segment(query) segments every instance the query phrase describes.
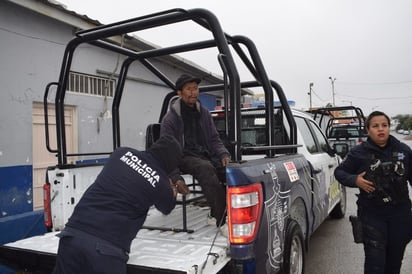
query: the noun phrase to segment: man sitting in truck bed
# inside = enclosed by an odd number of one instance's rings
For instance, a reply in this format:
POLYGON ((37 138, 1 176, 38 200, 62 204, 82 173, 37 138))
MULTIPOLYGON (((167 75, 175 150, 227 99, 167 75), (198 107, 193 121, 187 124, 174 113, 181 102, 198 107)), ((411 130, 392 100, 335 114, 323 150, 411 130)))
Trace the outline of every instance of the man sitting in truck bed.
POLYGON ((179 77, 176 82, 176 91, 180 98, 172 102, 169 110, 165 115, 161 123, 160 135, 168 134, 173 136, 179 141, 183 148, 183 157, 179 169, 174 172, 171 176, 174 182, 185 180, 180 176, 180 172, 187 173, 193 175, 198 181, 207 200, 208 204, 211 208, 210 221, 215 222, 218 227, 222 226, 221 231, 224 236, 228 235, 227 226, 225 223, 226 195, 225 189, 218 177, 216 169, 226 166, 230 160, 230 155, 220 139, 209 111, 198 102, 199 90, 198 84, 202 80, 185 74, 179 77))

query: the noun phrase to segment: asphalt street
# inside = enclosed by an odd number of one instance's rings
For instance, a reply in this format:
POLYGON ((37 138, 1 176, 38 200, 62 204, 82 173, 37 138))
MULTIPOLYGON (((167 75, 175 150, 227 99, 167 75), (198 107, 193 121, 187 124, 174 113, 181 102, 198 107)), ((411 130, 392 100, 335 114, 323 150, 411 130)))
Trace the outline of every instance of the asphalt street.
MULTIPOLYGON (((356 194, 359 190, 352 188, 347 188, 347 209, 346 216, 341 220, 328 219, 321 225, 311 238, 309 247, 309 251, 306 255, 306 274, 359 274, 363 273, 363 264, 364 260, 363 245, 353 243, 352 229, 349 220, 349 215, 356 215, 356 194)), ((406 250, 401 271, 401 274, 408 274, 412 273, 412 244, 410 243, 406 250)), ((409 140, 404 136, 392 133, 396 137, 407 144, 412 147, 412 140, 409 140)), ((412 191, 410 187, 410 196, 412 195, 412 191)))

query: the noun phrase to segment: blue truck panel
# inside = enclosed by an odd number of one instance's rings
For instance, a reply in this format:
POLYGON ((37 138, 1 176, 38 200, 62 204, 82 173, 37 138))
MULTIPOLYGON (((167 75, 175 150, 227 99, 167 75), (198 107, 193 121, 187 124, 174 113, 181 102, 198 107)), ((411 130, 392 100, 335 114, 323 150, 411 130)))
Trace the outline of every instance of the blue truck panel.
POLYGON ((28 212, 33 210, 33 206, 32 171, 32 165, 22 165, 20 166, 16 166, 0 167, 0 198, 0 218, 28 212))

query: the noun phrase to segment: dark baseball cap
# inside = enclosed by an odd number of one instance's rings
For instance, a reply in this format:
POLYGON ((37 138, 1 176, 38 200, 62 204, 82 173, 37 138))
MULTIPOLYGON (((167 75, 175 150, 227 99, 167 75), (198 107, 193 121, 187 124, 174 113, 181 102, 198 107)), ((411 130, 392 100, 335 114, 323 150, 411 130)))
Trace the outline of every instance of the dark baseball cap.
POLYGON ((202 81, 201 80, 200 78, 190 76, 186 74, 182 74, 176 81, 176 90, 182 90, 183 87, 186 83, 195 82, 198 84, 202 81))

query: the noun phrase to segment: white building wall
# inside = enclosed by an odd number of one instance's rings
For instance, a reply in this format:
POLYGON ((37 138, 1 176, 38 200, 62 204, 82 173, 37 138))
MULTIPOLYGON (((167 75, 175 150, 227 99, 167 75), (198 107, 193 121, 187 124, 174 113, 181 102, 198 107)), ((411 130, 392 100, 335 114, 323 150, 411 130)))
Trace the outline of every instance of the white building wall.
MULTIPOLYGON (((31 119, 32 105, 34 101, 43 101, 45 86, 50 82, 54 82, 58 80, 61 62, 66 44, 73 36, 75 29, 70 26, 5 1, 0 1, 0 105, 0 131, 2 136, 0 142, 0 166, 31 164, 31 131, 32 123, 31 119)), ((138 148, 144 148, 144 132, 147 124, 157 122, 163 97, 170 88, 129 80, 125 88, 125 96, 122 100, 122 144, 134 146, 138 148)), ((65 104, 77 106, 78 126, 78 132, 82 136, 79 140, 79 152, 89 150, 111 149, 112 144, 110 136, 111 132, 111 119, 102 119, 101 114, 105 109, 105 98, 83 95, 71 95, 66 98, 65 104)), ((113 72, 116 66, 118 56, 101 49, 96 49, 89 45, 82 45, 77 52, 73 61, 72 70, 99 76, 98 71, 113 72)), ((151 73, 137 63, 132 65, 130 76, 160 83, 151 73)), ((178 75, 181 73, 170 67, 170 75, 178 75)), ((50 103, 54 100, 51 92, 50 103)), ((110 98, 108 104, 111 109, 110 98)))
MULTIPOLYGON (((58 81, 64 50, 67 44, 76 32, 74 27, 47 16, 6 1, 0 1, 0 193, 1 197, 10 197, 10 203, 3 199, 0 203, 0 211, 19 213, 27 211, 30 194, 26 194, 31 185, 32 177, 31 168, 33 164, 32 155, 32 107, 34 102, 42 102, 46 84, 58 81), (16 197, 24 197, 23 206, 19 209, 12 201, 16 201, 16 197), (20 174, 19 178, 12 174, 20 174), (22 181, 24 186, 19 186, 22 181)), ((170 89, 161 84, 159 80, 146 69, 137 63, 132 65, 130 76, 158 83, 154 85, 136 80, 127 80, 121 106, 121 145, 133 146, 138 149, 144 149, 146 124, 157 122, 159 117, 162 99, 170 89)), ((64 103, 75 107, 77 120, 78 146, 78 153, 89 152, 112 151, 112 120, 110 115, 102 116, 106 109, 106 102, 104 98, 87 95, 69 94, 64 103)), ((98 72, 113 72, 116 67, 118 55, 99 49, 94 49, 89 45, 82 45, 76 53, 71 70, 94 75, 107 76, 98 72)), ((164 63, 163 65, 171 79, 175 79, 182 72, 164 63)), ((49 103, 54 103, 54 93, 50 92, 49 103)), ((111 98, 107 100, 108 110, 111 111, 111 98)), ((120 66, 115 72, 119 72, 120 66)))

